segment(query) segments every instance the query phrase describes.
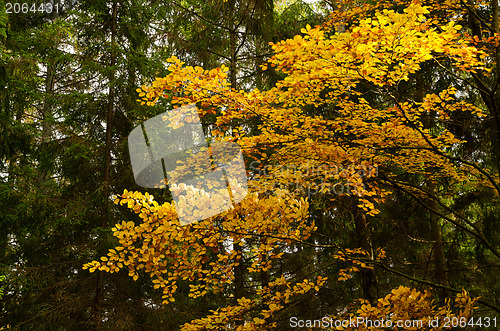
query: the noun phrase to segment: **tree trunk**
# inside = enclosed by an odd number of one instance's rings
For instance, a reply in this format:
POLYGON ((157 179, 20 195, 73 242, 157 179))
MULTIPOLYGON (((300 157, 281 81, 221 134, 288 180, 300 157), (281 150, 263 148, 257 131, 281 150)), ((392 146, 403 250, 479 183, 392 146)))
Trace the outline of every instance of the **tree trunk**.
MULTIPOLYGON (((432 253, 434 258, 434 277, 439 284, 445 285, 449 285, 448 282, 446 262, 441 226, 439 222, 439 216, 429 210, 429 223, 431 234, 431 239, 433 243, 432 253)), ((415 94, 415 101, 419 103, 423 101, 429 87, 425 82, 425 77, 420 77, 420 82, 416 80, 417 88, 415 94)), ((438 194, 435 183, 432 178, 427 181, 427 190, 431 196, 438 197, 438 194)), ((431 112, 431 114, 423 118, 422 122, 425 128, 430 128, 434 127, 433 118, 435 114, 431 112)), ((436 200, 429 198, 428 203, 429 208, 436 211, 439 210, 439 206, 436 200)), ((449 292, 443 289, 439 289, 440 300, 444 301, 450 294, 449 292)))
MULTIPOLYGON (((235 1, 230 1, 229 5, 230 7, 230 15, 229 19, 230 29, 230 43, 229 47, 230 57, 230 82, 232 90, 237 88, 236 70, 237 44, 237 38, 236 31, 237 27, 234 22, 235 14, 234 15, 235 7, 235 1)), ((238 254, 241 258, 238 265, 234 267, 234 297, 235 301, 245 296, 244 289, 244 278, 245 268, 243 262, 243 250, 241 244, 234 244, 233 248, 238 254)), ((238 325, 243 325, 245 320, 241 320, 236 323, 238 325)))
MULTIPOLYGON (((42 123, 41 141, 40 148, 44 149, 44 145, 48 145, 52 137, 53 114, 52 107, 52 98, 54 94, 55 71, 56 71, 55 67, 56 63, 54 59, 51 59, 47 65, 47 69, 45 81, 45 92, 44 101, 42 109, 42 123)), ((41 184, 45 183, 48 179, 49 175, 48 171, 45 169, 40 169, 38 175, 38 182, 41 184)), ((45 153, 42 153, 42 157, 45 158, 45 153)))
MULTIPOLYGON (((360 211, 356 209, 354 218, 357 237, 358 239, 358 245, 363 249, 369 252, 373 257, 373 247, 372 243, 370 227, 365 214, 360 211)), ((378 285, 376 275, 374 269, 362 269, 360 273, 361 274, 361 278, 363 294, 363 298, 367 300, 372 304, 375 304, 378 298, 378 285)), ((354 208, 358 208, 355 205, 354 208)))
MULTIPOLYGON (((114 68, 116 60, 115 47, 117 20, 117 3, 113 1, 112 12, 111 48, 110 65, 111 68, 109 78, 109 89, 107 109, 106 120, 106 135, 104 159, 103 195, 102 200, 101 222, 100 226, 104 228, 109 224, 109 202, 110 188, 111 166, 112 126, 114 107, 114 87, 115 81, 114 68)), ((98 272, 96 279, 94 317, 95 330, 102 330, 104 294, 104 273, 98 272)))
MULTIPOLYGON (((439 216, 434 213, 430 212, 429 221, 430 221, 431 239, 433 241, 434 275, 437 282, 442 285, 448 286, 449 284, 448 278, 443 238, 442 235, 441 226, 439 222, 439 216)), ((430 194, 437 197, 437 190, 434 181, 430 180, 427 185, 430 194)), ((442 302, 451 295, 447 290, 440 288, 439 291, 440 298, 442 302)), ((429 200, 429 207, 435 210, 439 210, 438 202, 434 200, 429 200)))
MULTIPOLYGON (((495 59, 496 65, 496 69, 493 80, 487 79, 481 70, 472 74, 475 82, 478 88, 478 92, 490 112, 489 125, 489 131, 492 144, 492 155, 493 161, 496 167, 497 174, 500 174, 500 83, 500 46, 497 46, 494 51, 495 53, 491 55, 495 59)), ((469 12, 469 25, 472 35, 481 39, 482 35, 481 30, 486 28, 476 17, 477 13, 469 12)), ((500 34, 499 19, 499 5, 498 0, 491 0, 492 16, 491 28, 496 34, 500 34)), ((468 9, 475 12, 475 4, 473 0, 468 0, 468 9)))

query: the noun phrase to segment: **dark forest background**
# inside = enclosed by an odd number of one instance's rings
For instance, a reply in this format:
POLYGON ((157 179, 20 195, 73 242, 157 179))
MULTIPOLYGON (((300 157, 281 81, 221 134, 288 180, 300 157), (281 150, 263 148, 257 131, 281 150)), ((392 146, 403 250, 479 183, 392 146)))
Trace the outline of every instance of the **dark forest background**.
MULTIPOLYGON (((285 2, 262 0, 197 1, 191 0, 54 1, 59 11, 5 14, 6 1, 2 0, 0 16, 0 277, 0 329, 29 330, 176 330, 184 323, 204 316, 212 309, 227 306, 230 299, 225 293, 194 300, 180 292, 175 304, 161 306, 161 293, 155 290, 147 277, 134 281, 124 272, 112 274, 82 270, 82 265, 103 255, 116 244, 110 229, 115 223, 137 219, 131 212, 113 205, 110 196, 125 189, 145 191, 134 182, 128 154, 127 136, 136 125, 172 108, 163 102, 151 108, 136 102, 138 87, 168 74, 166 59, 173 55, 190 65, 211 69, 223 64, 230 67, 232 86, 243 89, 268 89, 283 75, 270 69, 263 73, 260 67, 272 53, 269 43, 293 37, 306 25, 322 24, 330 11, 338 9, 338 1, 319 1, 315 6, 301 1, 285 2)), ((332 236, 312 236, 311 240, 326 246, 336 243, 346 247, 384 247, 388 253, 390 266, 397 266, 404 276, 377 269, 359 274, 347 282, 336 282, 339 266, 332 266, 323 272, 331 280, 317 295, 298 302, 280 318, 284 326, 289 315, 315 318, 337 311, 359 298, 375 299, 402 284, 424 290, 433 282, 455 289, 463 288, 482 299, 477 312, 480 316, 498 316, 500 311, 500 259, 493 249, 500 246, 499 195, 489 188, 470 190, 465 182, 461 193, 448 194, 446 181, 430 188, 419 174, 399 173, 402 179, 441 197, 450 208, 474 224, 483 238, 471 236, 468 230, 440 220, 430 210, 438 208, 434 200, 418 201, 394 184, 394 193, 377 216, 370 218, 368 228, 350 200, 341 200, 334 206, 319 196, 311 198, 310 214, 321 232, 332 236)), ((448 129, 468 142, 457 153, 498 175, 500 142, 497 126, 457 113, 448 129)), ((295 254, 285 254, 280 269, 273 274, 301 275, 332 260, 336 250, 297 246, 295 254)), ((481 86, 484 93, 478 93, 477 85, 463 87, 462 98, 490 112, 498 120, 500 93, 497 77, 481 86)), ((434 67, 425 67, 405 87, 410 95, 418 95, 422 80, 435 90, 456 78, 434 67)), ((495 9, 492 2, 464 16, 462 24, 473 33, 482 23, 490 21, 495 9)), ((159 202, 170 198, 167 190, 149 190, 159 202)), ((437 288, 438 301, 450 295, 446 289, 437 288)))

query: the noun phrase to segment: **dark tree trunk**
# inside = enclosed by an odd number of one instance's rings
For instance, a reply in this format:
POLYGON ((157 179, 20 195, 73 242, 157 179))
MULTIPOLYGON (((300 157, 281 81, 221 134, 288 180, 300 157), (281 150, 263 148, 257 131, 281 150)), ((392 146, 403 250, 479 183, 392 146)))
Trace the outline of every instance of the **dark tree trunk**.
MULTIPOLYGON (((117 22, 117 3, 114 1, 112 8, 112 21, 110 66, 111 68, 109 78, 109 89, 106 118, 106 135, 104 159, 103 195, 102 200, 101 222, 100 227, 105 228, 109 222, 109 202, 110 188, 111 166, 112 131, 113 129, 112 125, 114 108, 114 83, 115 85, 114 67, 116 62, 115 45, 117 22)), ((95 330, 102 330, 104 295, 104 273, 98 272, 96 278, 95 300, 94 315, 94 320, 95 330)))
MULTIPOLYGON (((367 220, 366 215, 358 210, 355 210, 355 217, 354 217, 356 232, 358 240, 358 245, 363 249, 371 253, 373 257, 373 248, 371 236, 371 232, 369 224, 367 220)), ((363 294, 363 298, 369 301, 370 303, 375 304, 378 298, 378 285, 376 275, 374 269, 363 269, 360 271, 361 277, 363 294)))

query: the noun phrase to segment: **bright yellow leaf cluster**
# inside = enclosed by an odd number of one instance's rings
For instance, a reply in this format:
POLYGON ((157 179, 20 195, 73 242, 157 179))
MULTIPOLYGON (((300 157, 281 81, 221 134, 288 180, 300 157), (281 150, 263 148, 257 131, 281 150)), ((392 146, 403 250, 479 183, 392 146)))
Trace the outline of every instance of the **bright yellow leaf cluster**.
POLYGON ((326 277, 318 276, 315 281, 304 280, 291 285, 289 281, 281 277, 270 283, 269 286, 257 290, 257 298, 252 300, 245 298, 238 299, 238 305, 222 308, 212 312, 212 314, 206 317, 192 321, 183 325, 181 329, 183 331, 219 330, 227 329, 231 321, 241 319, 244 313, 261 308, 264 303, 268 309, 260 310, 259 315, 253 318, 250 322, 236 328, 235 331, 247 331, 269 330, 273 329, 277 323, 268 321, 274 314, 278 312, 291 302, 294 297, 302 295, 311 291, 319 291, 319 288, 323 286, 327 279, 326 277))
POLYGON ((126 206, 141 217, 141 223, 123 222, 114 226, 113 233, 119 240, 119 246, 109 250, 107 256, 84 265, 84 269, 105 271, 113 273, 125 268, 135 281, 143 271, 151 277, 154 287, 163 291, 163 303, 173 302, 178 280, 187 280, 191 282, 189 296, 196 298, 204 295, 208 292, 218 292, 234 280, 234 267, 241 263, 242 253, 231 248, 235 244, 242 244, 256 236, 262 238, 258 245, 253 246, 249 252, 252 257, 248 272, 257 273, 267 270, 283 255, 283 248, 295 241, 306 240, 314 229, 314 224, 307 221, 308 211, 308 203, 304 198, 298 199, 285 195, 260 198, 252 195, 243 200, 236 208, 228 211, 223 214, 197 223, 181 226, 174 206, 169 203, 158 204, 149 193, 131 192, 126 191, 115 199, 115 203, 126 206))
MULTIPOLYGON (((478 298, 471 298, 469 294, 464 290, 456 295, 454 302, 451 298, 447 299, 445 305, 438 307, 432 298, 432 294, 426 291, 421 292, 404 286, 400 286, 384 297, 377 300, 376 305, 371 305, 367 300, 361 300, 350 308, 348 312, 330 317, 334 320, 340 321, 359 318, 368 321, 376 321, 380 322, 384 320, 383 327, 368 326, 362 323, 356 326, 346 324, 342 327, 335 328, 335 330, 388 330, 387 326, 392 326, 391 329, 417 330, 443 330, 446 318, 450 320, 462 321, 466 326, 472 313, 475 308, 474 305, 478 298), (436 325, 431 322, 436 320, 440 321, 436 325), (397 323, 402 323, 397 327, 397 323)), ((338 325, 332 322, 333 325, 338 325)))
MULTIPOLYGON (((469 111, 478 116, 483 116, 481 110, 471 105, 453 100, 454 87, 450 87, 435 95, 428 95, 422 104, 392 99, 386 108, 375 108, 355 90, 360 83, 371 84, 391 99, 390 89, 419 70, 423 62, 449 60, 459 70, 473 71, 484 66, 479 59, 484 54, 461 36, 460 27, 451 22, 437 29, 435 20, 429 17, 429 10, 413 2, 401 13, 390 10, 375 11, 373 15, 359 21, 348 31, 332 33, 328 28, 308 26, 302 30, 302 35, 273 44, 275 54, 265 66, 272 66, 288 75, 269 91, 254 91, 231 90, 225 66, 208 71, 198 67, 184 66, 179 59, 172 57, 169 75, 155 80, 151 86, 143 86, 141 90, 142 102, 153 104, 163 96, 173 105, 198 104, 200 115, 218 113, 216 124, 221 128, 213 132, 217 139, 232 139, 238 142, 248 154, 259 155, 263 146, 279 146, 269 158, 263 155, 257 161, 267 160, 266 165, 285 165, 294 168, 307 163, 311 169, 339 167, 346 168, 351 164, 376 166, 390 163, 410 173, 421 173, 431 166, 434 170, 432 176, 449 176, 460 182, 465 180, 477 182, 481 176, 476 170, 466 166, 457 169, 451 161, 443 156, 450 147, 462 143, 446 130, 432 134, 424 129, 423 115, 431 111, 436 112, 441 120, 446 120, 452 111, 469 111), (244 127, 232 127, 233 137, 224 138, 227 127, 236 120, 243 123, 250 119, 258 119, 260 134, 256 136, 246 136, 244 127), (328 111, 328 116, 305 114, 301 106, 319 107, 328 111)), ((254 190, 263 191, 263 186, 284 188, 299 195, 322 194, 335 198, 342 195, 354 195, 362 198, 359 207, 372 216, 378 213, 377 206, 389 192, 380 188, 367 175, 330 173, 326 175, 302 176, 301 171, 292 172, 270 171, 267 176, 261 176, 258 183, 249 183, 254 190)))

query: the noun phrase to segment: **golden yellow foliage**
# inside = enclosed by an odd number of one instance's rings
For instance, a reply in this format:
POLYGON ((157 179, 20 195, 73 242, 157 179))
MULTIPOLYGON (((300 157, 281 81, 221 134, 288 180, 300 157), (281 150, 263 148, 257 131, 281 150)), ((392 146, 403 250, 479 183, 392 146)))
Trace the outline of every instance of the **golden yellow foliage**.
MULTIPOLYGON (((371 16, 356 20, 346 32, 338 26, 357 13, 369 12, 367 7, 354 7, 342 15, 337 12, 325 26, 303 28, 302 35, 273 44, 275 54, 262 69, 273 67, 287 75, 270 90, 232 90, 228 81, 228 68, 224 66, 210 70, 188 66, 174 56, 168 60, 170 74, 138 89, 141 104, 153 105, 162 97, 173 105, 197 104, 201 115, 216 114, 218 129, 211 132, 216 138, 236 141, 265 171, 252 170, 253 179, 248 183, 252 193, 232 210, 197 223, 182 226, 177 219, 175 208, 169 203, 159 204, 148 194, 126 191, 115 199, 115 203, 125 205, 139 216, 140 221, 117 224, 113 230, 120 244, 106 256, 85 265, 91 271, 117 272, 124 268, 135 281, 141 274, 151 277, 154 287, 163 291, 163 303, 174 302, 178 280, 190 280, 190 296, 194 298, 222 290, 234 281, 234 268, 241 262, 242 254, 231 246, 260 237, 260 245, 253 245, 248 255, 253 257, 245 269, 249 275, 268 270, 279 260, 287 246, 307 239, 316 228, 308 219, 308 202, 306 189, 333 199, 343 196, 357 197, 360 209, 369 216, 379 213, 378 206, 391 192, 374 182, 377 166, 391 164, 406 172, 423 174, 431 178, 442 176, 458 182, 469 181, 472 186, 491 186, 484 173, 467 164, 456 165, 447 153, 449 147, 463 143, 445 129, 433 133, 424 127, 423 117, 433 110, 443 122, 455 111, 471 112, 475 116, 485 116, 481 110, 470 104, 456 101, 453 85, 435 94, 427 94, 421 103, 396 98, 393 94, 399 83, 407 80, 427 61, 449 61, 455 69, 465 72, 487 69, 482 61, 484 54, 452 21, 443 25, 432 17, 428 8, 412 2, 401 12, 377 9, 371 16), (372 87, 375 92, 387 98, 386 106, 372 105, 356 89, 361 83, 372 87), (236 121, 243 122, 257 118, 260 135, 247 137, 244 127, 232 127, 230 135, 226 129, 236 121), (304 111, 304 106, 327 110, 332 116, 312 115, 304 111), (348 190, 331 192, 337 183, 348 190), (274 148, 274 154, 267 155, 263 147, 274 148)), ((272 281, 267 288, 259 289, 255 298, 238 298, 237 304, 213 311, 211 315, 184 325, 183 330, 221 329, 254 308, 266 306, 252 321, 240 326, 237 330, 263 330, 274 326, 267 321, 294 296, 320 289, 326 278, 297 280, 295 284, 282 277, 272 281)), ((364 302, 349 313, 372 318, 393 314, 394 318, 416 318, 470 315, 474 301, 465 292, 456 298, 464 309, 454 314, 449 302, 444 308, 435 308, 429 293, 400 287, 372 306, 364 302)), ((379 248, 375 257, 355 249, 339 251, 336 257, 340 262, 348 260, 354 265, 340 271, 339 281, 347 280, 354 272, 374 267, 368 262, 385 259, 385 252, 379 248)), ((419 190, 408 187, 409 192, 419 195, 419 190)), ((204 196, 192 194, 193 200, 204 196)))
POLYGON ((126 191, 115 199, 116 204, 125 205, 139 215, 141 222, 137 225, 132 222, 123 222, 114 226, 113 233, 118 239, 120 246, 110 250, 107 256, 84 265, 84 269, 88 269, 92 272, 99 270, 113 273, 125 268, 134 280, 138 279, 141 270, 151 277, 154 287, 163 291, 163 302, 167 303, 173 300, 179 279, 191 281, 189 296, 196 298, 205 295, 207 291, 216 292, 222 290, 225 284, 230 284, 234 278, 233 269, 242 260, 241 252, 226 248, 226 246, 241 243, 255 236, 261 237, 260 245, 254 247, 251 252, 254 257, 248 269, 249 273, 258 273, 269 269, 284 254, 280 247, 289 245, 293 241, 306 240, 314 229, 314 224, 307 223, 308 203, 304 198, 296 199, 286 195, 261 198, 254 196, 247 197, 236 208, 214 218, 183 226, 179 223, 175 209, 170 203, 158 204, 149 193, 131 192, 126 191))
POLYGON ((350 308, 348 312, 331 317, 330 325, 341 325, 343 321, 356 320, 356 323, 344 323, 344 326, 333 328, 335 330, 385 330, 389 329, 408 330, 438 330, 449 329, 452 325, 459 326, 463 328, 469 326, 471 316, 474 309, 474 305, 477 299, 471 298, 469 294, 464 290, 456 295, 454 299, 448 298, 444 306, 438 306, 434 301, 431 293, 425 291, 421 292, 404 286, 400 286, 392 291, 384 297, 378 299, 375 305, 371 305, 367 300, 360 300, 350 308))

